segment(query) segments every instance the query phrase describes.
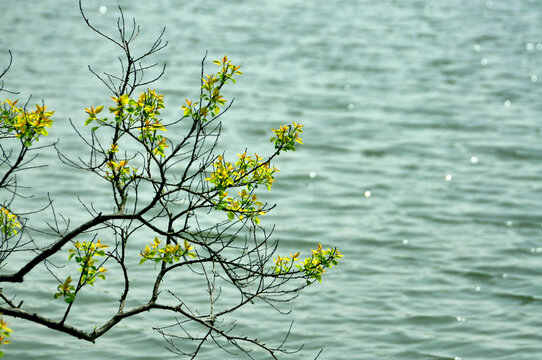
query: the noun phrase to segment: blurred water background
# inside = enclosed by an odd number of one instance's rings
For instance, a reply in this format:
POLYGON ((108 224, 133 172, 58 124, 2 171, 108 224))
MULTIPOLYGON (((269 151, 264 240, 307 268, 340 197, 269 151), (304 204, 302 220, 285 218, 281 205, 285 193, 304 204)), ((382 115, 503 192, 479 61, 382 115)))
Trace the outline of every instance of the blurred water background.
MULTIPOLYGON (((304 350, 285 359, 312 359, 323 346, 322 360, 385 359, 542 359, 542 51, 542 2, 534 0, 382 0, 308 1, 296 0, 118 1, 86 1, 87 15, 97 27, 114 34, 118 3, 142 25, 138 48, 143 50, 165 26, 169 45, 155 60, 167 64, 167 73, 154 87, 166 96, 167 116, 175 117, 184 99, 198 94, 200 60, 207 50, 211 60, 227 53, 246 73, 225 93, 236 102, 224 118, 223 142, 229 153, 270 149, 268 129, 292 120, 305 124, 304 148, 279 159, 280 177, 268 200, 278 205, 263 223, 277 226, 275 234, 284 249, 309 249, 319 242, 327 246, 337 246, 346 255, 342 265, 328 274, 323 284, 310 287, 291 305, 294 313, 286 318, 257 306, 244 311, 244 331, 270 343, 280 343, 291 319, 296 319, 289 342, 292 349, 305 344, 304 350)), ((49 137, 60 139, 59 149, 77 157, 84 148, 69 125, 68 118, 80 123, 86 118, 82 108, 109 102, 103 86, 87 70, 89 64, 99 71, 115 69, 118 52, 84 25, 75 0, 1 1, 0 6, 0 65, 8 62, 7 48, 12 50, 15 64, 5 78, 7 87, 55 109, 56 124, 49 137)), ((9 319, 15 335, 5 351, 9 359, 174 359, 161 337, 150 329, 163 320, 152 315, 125 322, 92 345, 35 325, 9 319)), ((51 164, 36 176, 24 175, 23 181, 43 194, 51 192, 58 210, 72 217, 74 224, 87 218, 76 196, 101 202, 109 192, 86 183, 85 175, 59 165, 53 150, 42 152, 40 162, 51 164)), ((51 282, 24 290, 29 308, 54 314, 59 302, 52 299, 51 282)), ((102 304, 96 294, 95 311, 76 315, 91 325, 102 304)), ((113 281, 95 285, 99 295, 108 293, 113 281)), ((229 358, 228 354, 210 350, 202 358, 229 358)))

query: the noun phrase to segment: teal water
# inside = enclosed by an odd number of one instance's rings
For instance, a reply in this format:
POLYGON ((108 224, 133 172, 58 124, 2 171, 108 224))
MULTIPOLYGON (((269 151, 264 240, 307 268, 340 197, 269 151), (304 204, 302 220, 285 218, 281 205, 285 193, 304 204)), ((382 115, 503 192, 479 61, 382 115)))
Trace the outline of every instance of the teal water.
MULTIPOLYGON (((219 2, 213 1, 119 1, 128 16, 135 16, 142 27, 141 46, 150 43, 164 25, 169 45, 156 60, 168 64, 167 74, 155 85, 171 109, 177 110, 184 99, 198 94, 199 64, 206 50, 212 59, 226 54, 242 65, 245 74, 228 93, 236 102, 225 118, 223 139, 229 152, 266 150, 269 128, 291 120, 305 123, 304 148, 277 161, 281 172, 275 189, 267 198, 278 206, 264 224, 277 224, 275 235, 282 240, 282 248, 308 249, 316 243, 339 247, 345 255, 343 264, 328 275, 322 285, 311 287, 292 303, 293 315, 284 318, 263 307, 246 308, 242 314, 244 331, 272 343, 280 343, 291 319, 296 319, 289 342, 292 349, 305 343, 304 351, 284 358, 311 359, 324 346, 320 359, 539 359, 542 355, 542 287, 539 279, 542 274, 542 3, 532 0, 323 1, 277 0, 219 2)), ((14 53, 14 66, 5 79, 7 86, 56 110, 56 126, 50 137, 61 139, 60 149, 76 155, 82 148, 66 120, 84 121, 83 107, 109 101, 100 83, 87 71, 88 64, 99 70, 115 69, 115 52, 83 25, 75 1, 29 1, 1 0, 0 5, 0 65, 7 62, 7 48, 14 53)), ((150 329, 168 320, 153 314, 122 323, 94 346, 22 321, 9 320, 14 332, 12 343, 4 348, 8 358, 21 359, 106 359, 173 359, 160 336, 150 329)), ((56 154, 44 151, 40 160, 51 165, 23 181, 56 199, 57 208, 77 222, 85 216, 75 196, 98 202, 108 193, 67 168, 56 165, 56 154)), ((54 289, 44 273, 33 274, 39 285, 20 287, 29 307, 52 315, 60 311, 51 294, 54 289)), ((102 29, 114 30, 116 1, 88 1, 88 16, 102 29), (103 15, 98 8, 103 5, 109 9, 103 15)), ((115 287, 114 278, 88 299, 98 308, 115 287)), ((99 310, 78 314, 75 320, 88 323, 102 316, 99 310)), ((209 349, 202 358, 225 358, 229 355, 209 349)))

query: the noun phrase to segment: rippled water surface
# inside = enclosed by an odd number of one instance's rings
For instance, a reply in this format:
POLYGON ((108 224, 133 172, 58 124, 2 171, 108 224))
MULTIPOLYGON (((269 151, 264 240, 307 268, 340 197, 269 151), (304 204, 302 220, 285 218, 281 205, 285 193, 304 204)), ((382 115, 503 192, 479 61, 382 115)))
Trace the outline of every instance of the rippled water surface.
MULTIPOLYGON (((283 317, 257 306, 243 312, 245 331, 271 343, 279 343, 292 317, 296 320, 289 342, 293 349, 305 343, 304 350, 285 359, 311 359, 324 346, 320 359, 538 359, 542 357, 542 56, 542 3, 534 0, 440 0, 318 1, 285 0, 183 1, 161 0, 157 1, 120 1, 127 16, 135 16, 142 26, 141 50, 166 26, 167 47, 155 61, 168 63, 167 73, 155 86, 166 95, 166 106, 176 111, 184 99, 198 94, 199 64, 206 50, 213 59, 225 54, 242 65, 245 74, 228 93, 236 102, 224 119, 223 143, 229 152, 267 150, 268 129, 291 120, 305 123, 304 146, 301 151, 283 156, 276 165, 282 169, 275 190, 267 197, 279 206, 264 222, 277 225, 276 234, 284 248, 309 248, 316 243, 338 246, 345 255, 344 262, 319 285, 309 288, 292 305, 294 315, 283 317)), ((83 25, 75 1, 29 1, 1 0, 0 5, 0 63, 8 63, 7 49, 13 50, 14 66, 5 79, 8 87, 56 109, 56 126, 50 136, 61 139, 60 150, 76 155, 82 148, 67 120, 83 121, 83 107, 108 101, 102 85, 86 70, 89 64, 100 70, 115 69, 117 53, 83 25)), ((72 359, 77 351, 80 359, 174 359, 152 327, 163 321, 158 316, 124 322, 94 346, 22 321, 10 320, 15 335, 5 351, 13 359, 72 359)), ((26 181, 55 195, 57 207, 76 221, 86 218, 75 196, 97 201, 108 192, 85 184, 85 175, 57 165, 55 153, 44 152, 40 160, 52 166, 40 170, 40 176, 26 181)), ((101 30, 114 31, 116 1, 87 1, 88 15, 101 30)), ((48 284, 23 290, 36 301, 31 308, 51 314, 58 313, 48 284)), ((209 350, 203 358, 225 358, 229 355, 209 350)), ((76 318, 91 322, 97 315, 82 313, 76 318)))

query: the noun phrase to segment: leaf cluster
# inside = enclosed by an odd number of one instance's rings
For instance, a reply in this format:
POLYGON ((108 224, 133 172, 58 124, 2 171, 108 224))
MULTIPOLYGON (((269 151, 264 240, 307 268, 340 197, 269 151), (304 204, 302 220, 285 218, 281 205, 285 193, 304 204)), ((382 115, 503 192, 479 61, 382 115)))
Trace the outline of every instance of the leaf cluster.
POLYGON ((80 266, 79 271, 81 274, 77 285, 75 288, 71 283, 72 279, 69 275, 63 283, 59 284, 57 288, 58 292, 54 294, 54 298, 58 298, 63 297, 67 303, 71 303, 74 301, 78 291, 85 285, 94 285, 96 278, 106 280, 105 273, 107 269, 96 265, 97 258, 106 256, 106 253, 104 249, 108 247, 108 245, 102 243, 100 239, 96 242, 75 242, 74 249, 68 249, 68 260, 74 259, 76 263, 80 266))
MULTIPOLYGON (((7 338, 11 336, 12 331, 8 326, 8 325, 3 318, 0 318, 0 346, 5 345, 10 343, 10 342, 7 338)), ((3 357, 4 353, 0 350, 0 357, 3 357)))
POLYGON ((207 121, 209 116, 215 117, 219 115, 222 106, 226 104, 226 99, 222 96, 221 91, 222 87, 229 81, 236 83, 234 75, 241 75, 240 66, 232 64, 231 60, 226 55, 221 59, 212 62, 220 67, 219 71, 215 74, 205 75, 200 79, 202 83, 201 88, 200 101, 196 102, 186 99, 186 105, 181 106, 184 111, 184 116, 191 117, 197 121, 207 121), (204 100, 207 104, 202 104, 204 100))
POLYGON ((214 203, 216 209, 226 211, 230 220, 233 220, 236 216, 241 220, 245 217, 251 218, 257 223, 259 223, 258 215, 265 215, 264 204, 259 201, 255 191, 259 185, 264 185, 269 191, 275 181, 274 176, 278 169, 270 165, 269 161, 265 160, 256 153, 254 157, 246 155, 246 151, 242 154, 238 154, 238 160, 233 164, 224 160, 223 156, 219 155, 213 165, 213 170, 210 175, 205 180, 214 186, 213 190, 217 192, 218 198, 214 203), (229 196, 227 190, 231 188, 239 188, 240 186, 242 190, 237 192, 238 196, 236 198, 229 196))
POLYGON ((296 143, 303 144, 302 140, 299 136, 303 131, 303 125, 302 125, 293 121, 292 125, 284 125, 277 129, 272 129, 274 136, 269 140, 274 143, 275 149, 285 151, 295 151, 296 143))
POLYGON ((300 252, 293 254, 289 257, 281 257, 279 254, 274 260, 274 264, 272 267, 276 274, 287 274, 293 272, 297 267, 297 271, 302 272, 307 278, 307 285, 310 285, 314 282, 310 279, 320 282, 322 281, 322 275, 326 272, 325 268, 330 268, 338 264, 338 261, 344 256, 336 248, 324 250, 323 249, 321 244, 319 244, 317 249, 311 250, 311 256, 302 260, 299 258, 300 252))
POLYGON ((141 258, 140 263, 141 264, 150 259, 156 263, 164 262, 170 264, 177 262, 182 258, 190 257, 194 259, 197 258, 196 252, 190 251, 194 249, 185 238, 184 243, 184 248, 179 245, 181 244, 167 244, 161 248, 160 245, 161 241, 156 237, 151 244, 146 246, 144 250, 140 254, 141 258))
POLYGON ((36 110, 28 110, 23 107, 17 107, 18 100, 13 101, 6 99, 2 104, 2 108, 0 111, 0 128, 5 131, 12 134, 24 144, 24 146, 29 147, 35 142, 39 141, 41 135, 48 136, 47 128, 51 127, 53 123, 51 117, 55 111, 47 111, 46 106, 36 105, 36 110))
POLYGON ((16 235, 18 230, 16 230, 21 228, 21 223, 17 220, 17 216, 9 211, 6 207, 0 207, 0 230, 6 237, 10 237, 16 235))

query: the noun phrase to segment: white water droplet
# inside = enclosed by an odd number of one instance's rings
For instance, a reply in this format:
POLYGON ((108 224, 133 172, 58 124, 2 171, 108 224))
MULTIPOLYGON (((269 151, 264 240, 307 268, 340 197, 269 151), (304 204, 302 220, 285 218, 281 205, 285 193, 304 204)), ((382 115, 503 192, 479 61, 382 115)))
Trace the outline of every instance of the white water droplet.
POLYGON ((502 278, 506 279, 508 276, 508 274, 504 273, 502 276, 502 278))
POLYGON ((99 7, 99 11, 102 15, 103 14, 107 13, 108 9, 107 7, 102 5, 102 6, 99 7))
POLYGON ((530 51, 534 50, 535 46, 533 43, 529 42, 528 41, 525 45, 526 50, 530 51))
POLYGON ((477 164, 479 161, 478 157, 476 156, 471 156, 470 161, 473 164, 477 164))
POLYGON ((445 180, 449 182, 450 181, 452 180, 452 175, 450 174, 446 174, 445 176, 445 180))
POLYGON ((356 106, 355 104, 349 104, 347 107, 349 111, 351 111, 355 110, 356 106))
POLYGON ((463 317, 459 316, 456 317, 457 322, 463 323, 466 322, 467 319, 463 317))
POLYGON ((481 46, 479 44, 475 44, 473 45, 473 49, 475 52, 479 52, 481 50, 481 46))
POLYGON ((366 190, 364 193, 364 196, 367 198, 371 197, 372 194, 370 190, 366 190))
POLYGON ((504 101, 504 107, 507 108, 511 107, 511 105, 512 105, 510 100, 508 99, 504 101))
POLYGON ((537 75, 533 74, 530 79, 532 83, 533 82, 536 82, 538 79, 537 75))
POLYGON ((513 226, 513 221, 509 220, 508 221, 507 220, 505 224, 508 228, 509 227, 513 226))
POLYGON ((478 285, 475 289, 476 292, 479 292, 481 289, 480 285, 479 287, 478 285))
POLYGON ((486 66, 488 63, 488 59, 486 58, 482 58, 480 62, 480 63, 482 66, 486 66))
POLYGON ((309 175, 310 178, 315 178, 316 177, 316 173, 314 172, 310 172, 309 175))
POLYGON ((410 242, 406 239, 405 239, 401 242, 405 245, 406 245, 410 242))

